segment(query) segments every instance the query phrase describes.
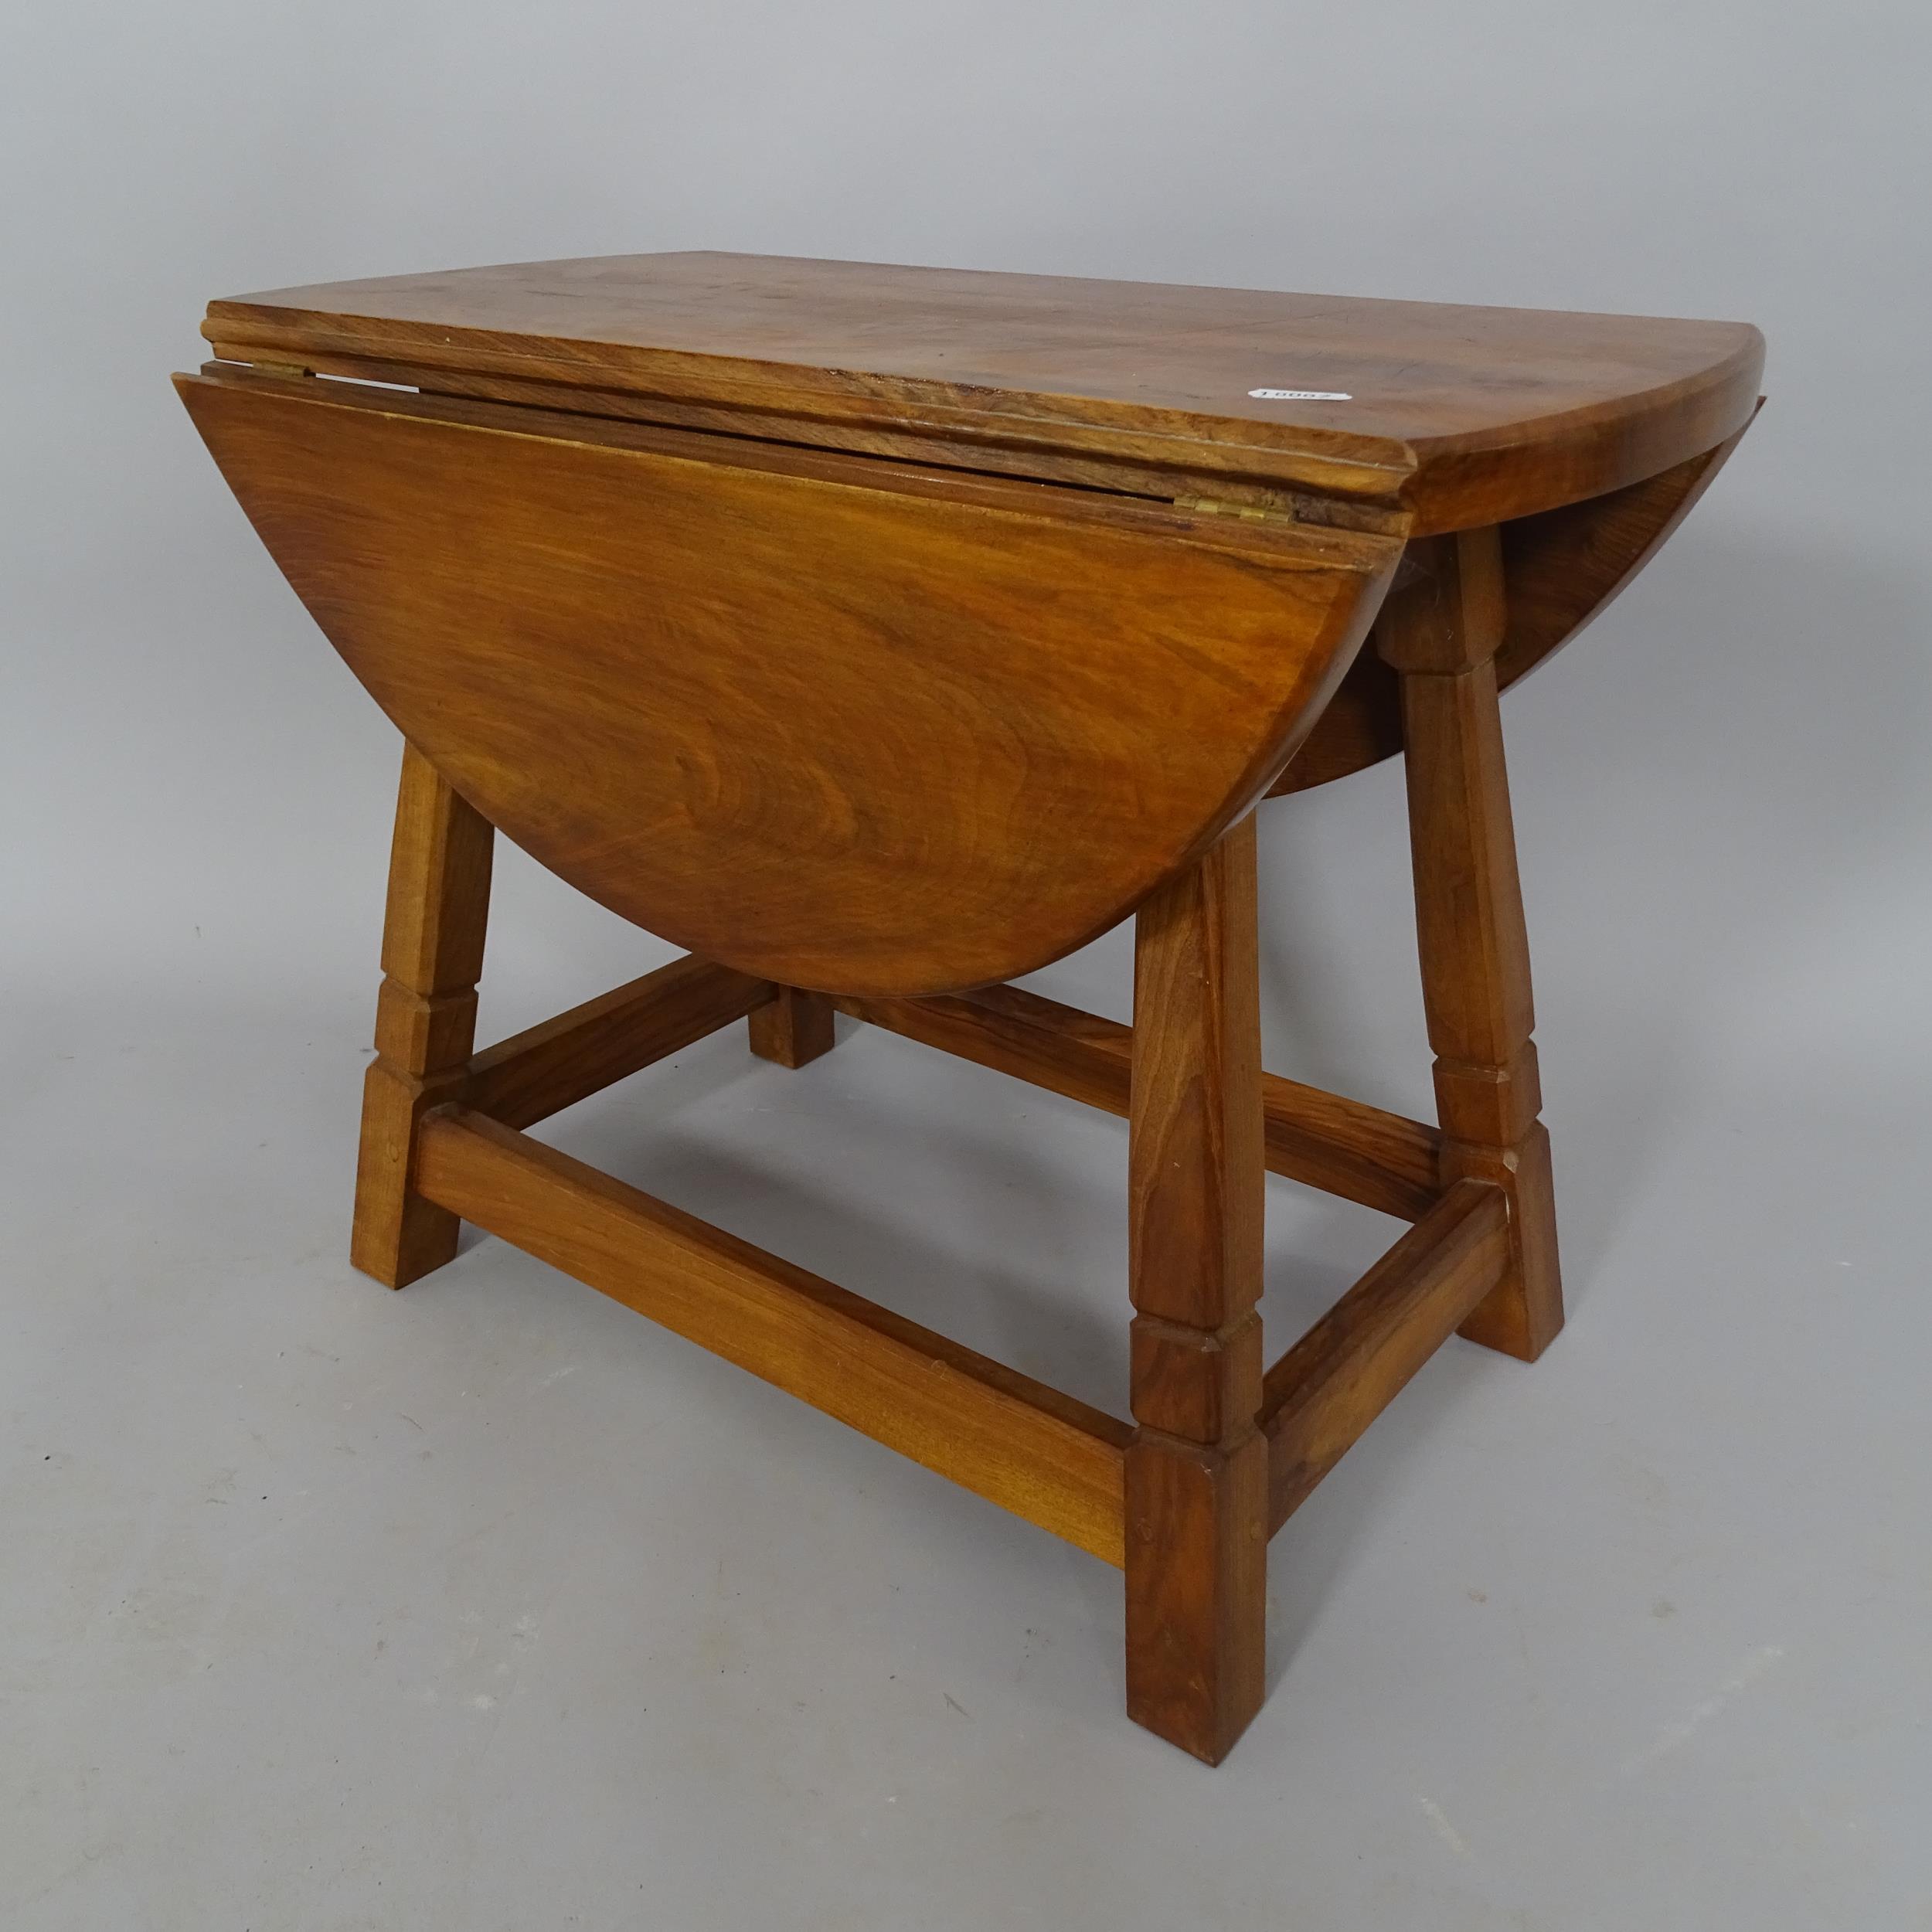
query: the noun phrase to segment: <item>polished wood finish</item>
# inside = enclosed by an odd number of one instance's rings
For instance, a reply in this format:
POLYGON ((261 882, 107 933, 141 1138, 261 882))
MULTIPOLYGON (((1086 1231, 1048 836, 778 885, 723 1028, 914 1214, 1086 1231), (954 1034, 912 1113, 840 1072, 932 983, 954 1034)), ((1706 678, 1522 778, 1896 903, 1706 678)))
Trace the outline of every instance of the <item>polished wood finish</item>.
POLYGON ((532 264, 284 291, 213 304, 203 329, 219 359, 179 383, 196 424, 291 584, 405 737, 374 1062, 365 1097, 352 1259, 398 1286, 451 1259, 466 1218, 1124 1571, 1127 1701, 1137 1720, 1209 1763, 1223 1757, 1262 1701, 1266 1542, 1451 1332, 1532 1359, 1562 1324, 1553 1198, 1498 696, 1599 614, 1679 524, 1733 450, 1753 413, 1763 344, 1748 327, 702 255, 532 264), (839 1012, 1128 1118, 1131 1423, 1080 1403, 529 1138, 521 1130, 742 1019, 753 1055, 795 1069, 829 1049, 839 1012), (1429 1126, 1263 1073, 1259 1052, 1254 807, 1401 753, 1408 786, 1419 948, 1439 1124, 1429 1126), (473 1044, 493 830, 688 956, 479 1053, 473 1044), (1285 1174, 1415 1224, 1264 1374, 1259 1304, 1264 1172, 1285 1174), (1135 920, 1134 1025, 1124 1027, 1008 984, 1131 914, 1135 920))
POLYGON ((918 467, 1027 478, 1163 502, 1192 498, 1278 512, 1305 523, 1400 537, 1413 520, 1401 507, 1223 473, 1189 470, 1183 447, 1169 463, 1135 462, 1033 444, 1020 461, 1008 461, 1005 452, 875 421, 858 423, 815 418, 802 427, 798 420, 755 410, 430 366, 329 352, 304 351, 298 366, 256 361, 254 350, 216 338, 216 359, 201 366, 205 376, 321 374, 413 389, 430 396, 517 404, 539 410, 611 418, 630 424, 730 437, 755 449, 821 450, 886 458, 918 467))
POLYGON ((794 1070, 828 1053, 835 1043, 835 1012, 832 1002, 825 997, 790 987, 779 987, 772 1001, 754 1009, 748 1018, 750 1050, 759 1056, 794 1070))
MULTIPOLYGON (((1619 490, 1500 526, 1505 597, 1502 638, 1495 657, 1498 689, 1505 689, 1536 667, 1600 616, 1688 515, 1742 439, 1742 428, 1726 441, 1683 462, 1619 490)), ((1303 745, 1271 788, 1270 796, 1307 790, 1400 754, 1403 742, 1398 679, 1377 652, 1359 653, 1303 745)))
POLYGON ((1399 755, 1403 747, 1398 679, 1371 647, 1357 655, 1304 744, 1272 785, 1269 796, 1281 796, 1315 787, 1399 755))
POLYGON ((351 1251, 353 1265, 393 1288, 405 1285, 454 1257, 460 1231, 456 1217, 422 1195, 412 1179, 417 1136, 423 1112, 457 1090, 474 1043, 478 981, 482 966, 494 841, 492 826, 451 788, 412 743, 404 746, 383 944, 374 1060, 366 1071, 351 1251))
POLYGON ((1486 529, 1434 540, 1420 570, 1391 595, 1378 624, 1378 649, 1401 676, 1411 838, 1423 989, 1442 1142, 1442 1182, 1477 1178, 1502 1185, 1511 1202, 1511 1262, 1502 1281, 1462 1326, 1464 1335, 1526 1359, 1535 1359, 1563 1324, 1548 1132, 1543 1126, 1528 951, 1502 746, 1495 658, 1505 628, 1502 561, 1497 532, 1486 529))
POLYGON ((1510 1261, 1508 1199, 1498 1187, 1465 1179, 1454 1183, 1423 1218, 1270 1369, 1264 1378, 1261 1427, 1270 1445, 1270 1532, 1278 1529, 1413 1374, 1501 1281, 1510 1261))
POLYGON ((592 897, 679 945, 753 975, 811 990, 903 995, 954 990, 1032 971, 1114 925, 1265 791, 1356 648, 1399 550, 1391 539, 1176 511, 1090 492, 954 476, 903 479, 887 466, 818 454, 811 477, 737 460, 689 461, 641 446, 620 425, 532 424, 514 411, 349 393, 349 385, 189 379, 182 386, 190 411, 264 543, 348 664, 393 719, 508 836, 592 897))
POLYGON ((1036 452, 1069 453, 1310 488, 1329 496, 1401 505, 1425 532, 1497 522, 1623 486, 1713 447, 1743 425, 1757 394, 1763 338, 1747 325, 1583 315, 703 253, 515 264, 270 291, 212 302, 202 332, 227 354, 283 363, 335 352, 403 366, 431 388, 437 373, 505 377, 746 413, 792 442, 818 442, 827 424, 971 447, 985 466, 1025 474, 1036 452), (1254 397, 1257 388, 1345 393, 1347 402, 1254 397))
POLYGON ((451 1214, 471 1221, 913 1459, 1113 1564, 1122 1563, 1122 1457, 1131 1434, 1124 1424, 484 1117, 447 1105, 428 1114, 420 1128, 419 1186, 451 1214))
MULTIPOLYGON (((1124 1117, 1128 1114, 1133 1029, 1014 987, 1000 985, 961 995, 909 1000, 837 999, 835 1005, 850 1016, 1124 1117)), ((1395 1216, 1415 1219, 1440 1196, 1440 1134, 1431 1127, 1265 1072, 1260 1078, 1267 1170, 1395 1216)))
POLYGON ((471 1058, 447 1095, 512 1128, 531 1126, 713 1032, 740 1016, 758 1017, 780 992, 768 983, 689 955, 495 1045, 471 1058))
POLYGON ((1743 427, 1725 441, 1677 465, 1612 493, 1505 523, 1499 529, 1506 594, 1503 634, 1495 656, 1498 686, 1505 690, 1600 617, 1680 524, 1734 451, 1744 432, 1743 427))
POLYGON ((1259 1708, 1263 1697, 1268 1451, 1256 1427, 1261 1397, 1260 1321, 1263 1151, 1253 820, 1247 818, 1190 871, 1151 897, 1138 913, 1128 1192, 1134 1437, 1127 1454, 1127 1687, 1129 1716, 1206 1762, 1219 1763, 1259 1708))

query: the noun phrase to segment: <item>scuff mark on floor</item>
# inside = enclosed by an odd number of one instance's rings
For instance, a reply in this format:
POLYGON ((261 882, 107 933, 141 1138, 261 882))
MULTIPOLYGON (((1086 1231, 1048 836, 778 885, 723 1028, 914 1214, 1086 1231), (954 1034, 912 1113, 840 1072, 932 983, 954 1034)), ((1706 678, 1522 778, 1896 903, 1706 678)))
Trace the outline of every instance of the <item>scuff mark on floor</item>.
POLYGON ((1626 1777, 1641 1772, 1682 1747, 1702 1727, 1772 1668, 1784 1654, 1782 1646, 1764 1645, 1748 1653, 1720 1682, 1715 1692, 1696 1702, 1682 1716, 1665 1725, 1649 1746, 1627 1759, 1624 1769, 1626 1777))
POLYGON ((1473 1855, 1467 1842, 1448 1819, 1439 1805, 1427 1795, 1419 1797, 1420 1805, 1437 1834, 1455 1855, 1465 1860, 1471 1859, 1473 1855))

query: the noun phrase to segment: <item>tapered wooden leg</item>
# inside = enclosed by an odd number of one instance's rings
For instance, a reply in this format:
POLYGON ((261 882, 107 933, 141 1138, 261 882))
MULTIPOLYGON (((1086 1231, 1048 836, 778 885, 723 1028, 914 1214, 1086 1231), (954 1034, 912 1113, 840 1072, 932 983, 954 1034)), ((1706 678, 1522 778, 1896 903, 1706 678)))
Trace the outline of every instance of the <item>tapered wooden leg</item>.
POLYGON ((1250 815, 1201 862, 1145 903, 1138 916, 1130 1122, 1130 1265, 1132 1303, 1132 1407, 1138 1429, 1126 1456, 1126 1620, 1128 1710, 1135 1720, 1209 1763, 1220 1761, 1261 1704, 1268 1497, 1267 1446, 1257 1429, 1262 1376, 1260 1299, 1264 1158, 1256 957, 1255 836, 1250 815))
POLYGON ((478 981, 482 961, 492 857, 493 829, 413 747, 405 746, 389 884, 376 1038, 377 1056, 366 1073, 351 1256, 353 1265, 391 1287, 401 1287, 447 1262, 457 1251, 457 1218, 412 1191, 411 1179, 417 1124, 426 1109, 451 1096, 456 1076, 473 1051, 478 981))
POLYGON ((750 1048, 754 1054, 792 1070, 800 1068, 831 1050, 835 1043, 835 1013, 831 1001, 821 995, 782 985, 773 1000, 754 1009, 747 1017, 750 1048))
POLYGON ((1400 672, 1422 975, 1443 1144, 1443 1181, 1473 1177, 1501 1184, 1511 1202, 1511 1264, 1502 1283, 1475 1308, 1461 1333, 1523 1359, 1535 1359, 1563 1321, 1548 1135, 1541 1123, 1529 964, 1505 771, 1494 657, 1502 634, 1504 589, 1497 532, 1492 528, 1433 540, 1417 561, 1425 567, 1390 596, 1376 625, 1381 655, 1400 672))

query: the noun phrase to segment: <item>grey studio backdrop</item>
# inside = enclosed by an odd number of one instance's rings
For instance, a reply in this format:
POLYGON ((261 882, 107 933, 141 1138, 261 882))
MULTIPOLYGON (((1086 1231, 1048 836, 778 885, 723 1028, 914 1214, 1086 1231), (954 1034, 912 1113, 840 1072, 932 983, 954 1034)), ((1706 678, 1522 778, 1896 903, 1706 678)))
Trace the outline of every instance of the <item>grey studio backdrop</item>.
MULTIPOLYGON (((1927 46, 1922 9, 1855 5, 66 5, 12 15, 0 61, 0 1918, 12 1928, 1900 1927, 1932 1911, 1927 1776, 1928 855, 1927 46), (1114 1573, 495 1243, 397 1297, 352 1274, 345 1251, 358 1083, 369 1037, 396 740, 312 629, 230 500, 167 388, 209 296, 310 280, 538 257, 703 247, 1755 321, 1770 342, 1770 404, 1703 504, 1635 589, 1506 702, 1571 1325, 1540 1365, 1451 1344, 1274 1543, 1270 1702, 1230 1763, 1210 1774, 1134 1729, 1121 1712, 1119 1581, 1114 1573)), ((562 1145, 1088 1400, 1124 1393, 1124 1129, 903 1041, 856 1036, 790 1076, 746 1054, 740 1028, 560 1118, 562 1145)), ((1399 772, 1387 767, 1264 810, 1264 988, 1270 1065, 1411 1113, 1428 1107, 1399 772)), ((483 1029, 488 1037, 631 976, 668 955, 536 871, 501 858, 483 1029)), ((1270 1183, 1267 1316, 1272 1353, 1386 1244, 1396 1230, 1364 1210, 1270 1183)), ((1124 1016, 1130 951, 1117 934, 1039 976, 1056 995, 1124 1016)))

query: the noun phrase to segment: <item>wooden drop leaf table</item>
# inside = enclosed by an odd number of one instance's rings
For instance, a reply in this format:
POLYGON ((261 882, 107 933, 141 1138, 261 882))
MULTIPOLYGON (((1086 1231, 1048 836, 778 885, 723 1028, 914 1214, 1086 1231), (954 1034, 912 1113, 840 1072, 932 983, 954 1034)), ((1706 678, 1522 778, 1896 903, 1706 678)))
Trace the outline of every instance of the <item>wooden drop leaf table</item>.
POLYGON ((304 605, 406 740, 354 1219, 355 1264, 398 1287, 451 1260, 461 1219, 475 1223, 1124 1570, 1128 1713, 1188 1752, 1218 1762, 1261 1703, 1267 1540, 1451 1332, 1529 1361, 1561 1324, 1556 1229, 1498 700, 1640 570, 1721 466, 1757 407, 1763 342, 1750 326, 685 253, 516 265, 286 290, 212 303, 202 328, 216 357, 177 386, 220 471, 304 605), (1128 1117, 1131 1421, 1077 1402, 531 1138, 544 1117, 742 1018, 754 1053, 797 1069, 830 1049, 838 1012, 1128 1117), (1438 1119, 1426 1125, 1263 1072, 1257 1005, 1256 808, 1399 753, 1406 768, 1420 958, 1438 1119), (495 832, 685 957, 480 1053, 474 1024, 495 832), (1407 1219, 1410 1230, 1309 1332, 1266 1366, 1258 1314, 1264 1169, 1407 1219), (1131 1029, 1009 985, 1132 916, 1137 937, 1131 1029))

